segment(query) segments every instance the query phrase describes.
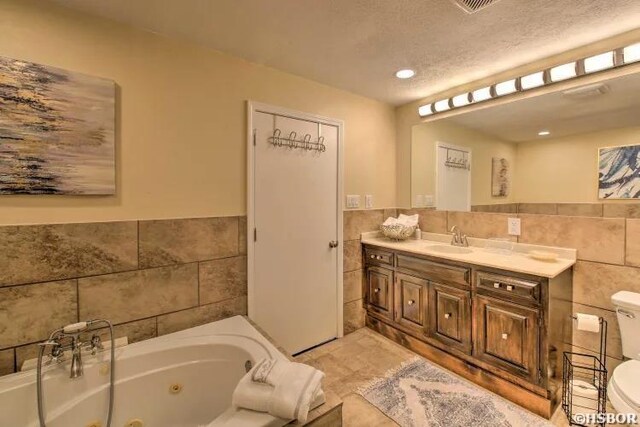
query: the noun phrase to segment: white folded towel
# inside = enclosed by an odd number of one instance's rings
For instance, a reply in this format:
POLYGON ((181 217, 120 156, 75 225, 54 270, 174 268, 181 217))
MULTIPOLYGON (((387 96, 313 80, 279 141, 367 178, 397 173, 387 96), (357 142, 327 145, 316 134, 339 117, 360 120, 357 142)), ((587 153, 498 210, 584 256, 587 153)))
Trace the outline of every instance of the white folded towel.
MULTIPOLYGON (((295 419, 302 423, 306 422, 307 416, 313 400, 321 389, 321 382, 324 376, 324 373, 310 366, 298 363, 289 363, 281 372, 269 405, 269 413, 278 417, 288 419, 295 419)), ((277 366, 271 371, 274 372, 277 366)))
POLYGON ((267 412, 276 417, 298 421, 304 423, 313 402, 323 395, 320 383, 325 374, 310 366, 298 363, 270 360, 262 360, 251 369, 240 381, 234 392, 232 400, 233 406, 261 412, 267 412))
POLYGON ((393 225, 397 224, 399 225, 403 225, 407 227, 414 227, 418 225, 419 219, 419 215, 417 214, 408 216, 401 213, 398 218, 388 217, 382 225, 393 225))

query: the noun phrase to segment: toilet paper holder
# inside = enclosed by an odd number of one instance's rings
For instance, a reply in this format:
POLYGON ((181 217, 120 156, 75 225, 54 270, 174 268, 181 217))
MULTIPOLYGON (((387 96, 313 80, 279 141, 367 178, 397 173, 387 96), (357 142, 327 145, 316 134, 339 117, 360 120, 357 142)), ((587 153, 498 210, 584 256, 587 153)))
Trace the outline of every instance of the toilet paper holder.
MULTIPOLYGON (((604 427, 606 423, 596 424, 582 424, 584 418, 575 414, 606 414, 608 372, 606 367, 607 347, 607 334, 608 324, 604 318, 599 317, 599 347, 597 355, 587 353, 588 349, 583 352, 575 351, 567 351, 563 353, 563 370, 562 407, 571 426, 591 426, 596 425, 604 427)), ((570 316, 572 329, 578 317, 574 314, 570 316)), ((590 334, 595 332, 581 332, 590 334)))

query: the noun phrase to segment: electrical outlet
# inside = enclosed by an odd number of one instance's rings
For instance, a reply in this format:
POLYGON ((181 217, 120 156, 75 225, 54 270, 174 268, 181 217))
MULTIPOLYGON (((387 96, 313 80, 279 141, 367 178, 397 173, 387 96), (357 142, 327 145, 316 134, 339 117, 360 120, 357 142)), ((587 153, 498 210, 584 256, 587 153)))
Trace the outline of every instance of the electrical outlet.
POLYGON ((360 196, 358 195, 347 195, 347 209, 351 209, 358 208, 360 205, 360 196))
POLYGON ((508 218, 508 234, 514 236, 520 236, 521 234, 521 222, 520 218, 508 218))
POLYGON ((424 196, 422 195, 416 195, 415 206, 417 207, 421 207, 425 206, 424 196))
POLYGON ((371 195, 365 195, 365 207, 366 209, 370 209, 373 208, 373 196, 371 195))
POLYGON ((424 206, 430 207, 434 205, 434 199, 433 195, 424 195, 424 206))

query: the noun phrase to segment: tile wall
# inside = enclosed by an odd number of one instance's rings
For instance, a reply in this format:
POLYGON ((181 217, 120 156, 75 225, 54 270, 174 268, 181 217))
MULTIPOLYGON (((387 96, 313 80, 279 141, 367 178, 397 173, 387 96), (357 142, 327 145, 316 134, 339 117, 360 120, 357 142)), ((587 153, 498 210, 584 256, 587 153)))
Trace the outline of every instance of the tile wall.
MULTIPOLYGON (((0 226, 0 374, 12 373, 24 360, 36 356, 36 344, 52 329, 81 319, 103 317, 115 321, 117 336, 127 335, 132 343, 238 314, 246 314, 246 217, 217 217, 213 218, 50 225, 0 226)), ((518 242, 578 248, 578 261, 574 273, 574 310, 603 316, 610 321, 609 353, 611 366, 618 364, 622 357, 619 333, 610 295, 622 289, 640 292, 640 205, 603 204, 598 206, 565 204, 543 205, 539 206, 520 204, 509 214, 504 205, 499 212, 448 212, 429 209, 381 209, 344 211, 344 319, 345 335, 365 326, 362 296, 363 271, 360 233, 377 230, 387 216, 420 213, 420 228, 424 231, 444 233, 455 224, 473 238, 508 237, 506 219, 517 214, 522 220, 522 233, 518 242)), ((596 349, 596 340, 587 334, 576 334, 574 345, 589 350, 596 349)))
POLYGON ((247 275, 246 270, 246 217, 219 217, 213 218, 48 225, 0 226, 0 375, 14 372, 23 361, 36 356, 36 342, 43 340, 50 331, 65 324, 76 322, 80 319, 105 318, 114 322, 117 336, 127 335, 131 343, 238 314, 246 314, 247 275))

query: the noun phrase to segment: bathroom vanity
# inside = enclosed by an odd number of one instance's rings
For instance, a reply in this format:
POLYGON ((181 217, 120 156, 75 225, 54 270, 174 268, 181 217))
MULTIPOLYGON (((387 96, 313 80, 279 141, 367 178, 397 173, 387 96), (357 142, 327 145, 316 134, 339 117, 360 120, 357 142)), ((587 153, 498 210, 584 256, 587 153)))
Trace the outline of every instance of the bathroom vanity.
POLYGON ((519 252, 508 254, 493 253, 479 247, 459 248, 448 245, 447 236, 436 236, 438 241, 418 240, 395 242, 367 232, 362 238, 365 271, 364 298, 367 326, 450 370, 549 419, 561 399, 562 355, 571 342, 572 266, 575 262, 575 251, 560 249, 562 255, 554 262, 535 261, 525 254, 532 246, 520 245, 519 252))

